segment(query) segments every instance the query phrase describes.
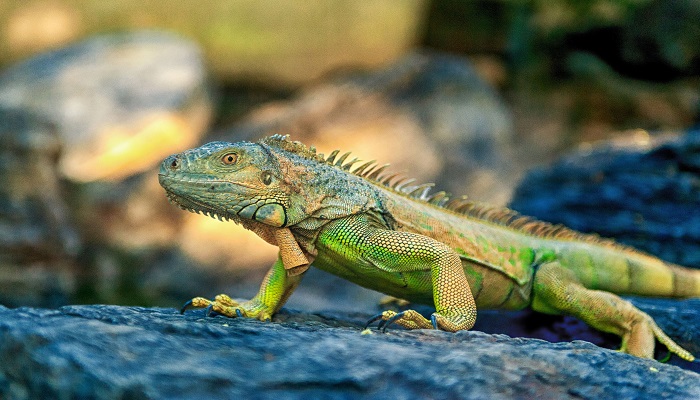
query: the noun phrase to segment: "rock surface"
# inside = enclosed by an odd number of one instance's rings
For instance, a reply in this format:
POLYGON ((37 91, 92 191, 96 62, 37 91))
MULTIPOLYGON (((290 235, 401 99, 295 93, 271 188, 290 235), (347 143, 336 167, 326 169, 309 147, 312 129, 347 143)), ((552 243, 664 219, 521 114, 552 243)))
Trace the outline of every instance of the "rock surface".
POLYGON ((558 398, 698 398, 700 394, 700 375, 675 367, 606 350, 584 342, 554 344, 532 339, 517 339, 473 331, 454 334, 436 331, 392 331, 388 334, 360 335, 360 329, 368 315, 329 313, 306 315, 284 310, 270 323, 242 319, 236 320, 220 317, 204 318, 202 311, 191 311, 182 316, 171 309, 154 309, 105 306, 69 306, 57 310, 0 308, 0 397, 14 399, 37 398, 307 398, 311 397, 338 398, 558 398))
POLYGON ((555 223, 560 223, 582 232, 594 232, 651 253, 665 260, 696 268, 700 267, 700 131, 693 131, 681 136, 651 139, 644 134, 637 138, 629 137, 624 141, 603 144, 594 148, 573 153, 550 166, 530 172, 516 190, 510 207, 522 213, 555 223))

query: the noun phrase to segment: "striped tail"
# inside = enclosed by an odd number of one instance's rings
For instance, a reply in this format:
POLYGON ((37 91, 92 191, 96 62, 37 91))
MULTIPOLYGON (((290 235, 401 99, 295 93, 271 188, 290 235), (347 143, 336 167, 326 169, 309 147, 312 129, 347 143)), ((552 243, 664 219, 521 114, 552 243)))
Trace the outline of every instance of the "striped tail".
POLYGON ((671 297, 684 298, 700 297, 700 270, 687 268, 675 265, 669 265, 670 269, 673 274, 674 289, 671 297))
POLYGON ((645 255, 633 255, 626 258, 628 280, 628 287, 618 292, 622 294, 628 294, 657 297, 685 298, 700 297, 700 271, 665 262, 657 258, 645 255))
POLYGON ((592 247, 587 249, 573 247, 562 251, 562 261, 564 265, 568 265, 577 276, 584 286, 590 289, 599 289, 618 294, 623 294, 656 297, 685 298, 700 297, 700 270, 692 269, 669 263, 644 253, 633 251, 626 251, 614 248, 596 249, 592 247))

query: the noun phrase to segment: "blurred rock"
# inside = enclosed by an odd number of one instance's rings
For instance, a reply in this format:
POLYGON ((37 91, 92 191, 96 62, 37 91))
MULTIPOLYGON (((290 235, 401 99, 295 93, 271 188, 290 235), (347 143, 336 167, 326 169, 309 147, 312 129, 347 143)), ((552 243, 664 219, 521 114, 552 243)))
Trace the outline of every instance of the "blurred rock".
POLYGON ((220 81, 254 80, 270 84, 297 85, 315 79, 332 70, 347 67, 374 67, 393 61, 414 45, 420 32, 427 0, 407 0, 401 1, 381 0, 369 2, 345 1, 307 1, 302 8, 296 1, 284 0, 216 0, 156 2, 122 1, 105 6, 102 2, 91 0, 4 0, 0 8, 0 64, 32 55, 36 51, 62 45, 69 41, 96 34, 141 29, 164 29, 193 39, 203 47, 206 60, 220 81))
MULTIPOLYGON (((601 4, 608 3, 608 13, 598 13, 598 19, 590 18, 588 26, 579 25, 579 29, 570 29, 564 37, 564 46, 568 52, 587 52, 600 58, 620 74, 629 78, 655 82, 667 82, 684 77, 700 75, 700 31, 696 22, 700 19, 700 3, 693 0, 680 0, 674 1, 653 0, 635 3, 618 4, 602 1, 592 1, 589 5, 590 9, 602 9, 601 4)), ((579 7, 579 12, 584 10, 588 7, 579 7)), ((568 8, 577 7, 572 4, 568 8)))
POLYGON ((648 252, 666 260, 696 268, 700 266, 700 131, 693 131, 683 135, 652 139, 646 132, 640 131, 612 143, 608 142, 573 153, 550 166, 530 172, 517 189, 510 207, 522 213, 555 223, 561 223, 579 231, 597 233, 648 252))
POLYGON ((692 125, 694 120, 699 117, 700 94, 697 90, 697 82, 692 79, 663 84, 638 80, 622 75, 600 58, 587 52, 572 52, 567 58, 567 66, 575 77, 576 84, 571 87, 570 97, 576 100, 571 109, 576 111, 581 119, 582 131, 582 141, 604 137, 615 131, 615 126, 639 126, 649 129, 665 130, 672 126, 681 129, 692 125), (599 130, 597 137, 586 131, 599 130))
POLYGON ((212 110, 212 101, 207 84, 204 64, 199 50, 194 44, 169 34, 154 32, 135 33, 96 37, 78 44, 38 56, 15 66, 0 75, 0 107, 30 112, 55 126, 64 149, 60 162, 61 173, 70 179, 78 181, 90 181, 102 179, 121 179, 154 167, 167 155, 195 145, 208 125, 212 110))
POLYGON ((622 1, 597 0, 573 1, 444 0, 430 2, 422 44, 433 49, 465 55, 474 60, 486 78, 499 85, 510 105, 524 163, 528 166, 540 165, 567 151, 579 143, 610 138, 612 132, 638 127, 649 130, 682 130, 700 121, 700 93, 697 86, 700 72, 700 32, 697 22, 700 18, 700 2, 693 0, 666 1, 662 0, 622 1), (505 74, 501 74, 498 61, 506 65, 505 74), (481 65, 484 58, 496 61, 481 65))
POLYGON ((367 160, 375 159, 382 163, 391 163, 393 171, 403 171, 421 181, 435 181, 438 188, 450 191, 456 195, 464 194, 502 204, 507 200, 518 177, 519 165, 511 157, 514 139, 510 113, 496 92, 481 79, 466 59, 433 53, 421 53, 407 56, 385 69, 333 80, 311 87, 292 100, 262 106, 242 122, 214 137, 231 141, 256 139, 274 133, 290 134, 294 138, 327 153, 338 148, 367 160))
POLYGON ((153 32, 104 36, 36 57, 16 66, 0 75, 0 106, 9 113, 24 116, 22 129, 12 131, 0 147, 10 161, 0 173, 0 179, 9 179, 8 220, 7 242, 32 242, 25 245, 32 257, 52 266, 68 257, 73 269, 55 268, 66 275, 59 278, 37 267, 37 262, 12 262, 12 273, 3 273, 3 280, 15 289, 3 291, 8 305, 62 305, 73 299, 126 303, 150 303, 163 287, 149 288, 142 280, 154 272, 150 265, 164 266, 159 260, 167 260, 173 249, 184 215, 167 203, 153 170, 166 156, 197 144, 212 115, 212 99, 199 49, 191 43, 168 34, 153 32), (78 182, 58 190, 60 175, 78 182), (36 249, 41 246, 53 246, 50 261, 36 249), (21 191, 33 194, 46 204, 33 205, 21 191), (48 296, 44 293, 60 286, 62 296, 48 296), (29 205, 38 209, 19 212, 12 210, 29 205), (42 126, 41 136, 30 130, 42 126), (69 231, 68 239, 55 233, 69 231), (65 245, 55 251, 55 241, 65 245), (24 236, 15 233, 30 229, 24 236), (17 284, 24 279, 32 284, 17 284), (53 129, 46 134, 44 126, 53 129))
POLYGON ((0 307, 0 397, 16 399, 39 398, 283 398, 288 399, 329 398, 532 398, 551 399, 574 398, 698 398, 700 394, 700 376, 694 372, 600 348, 584 342, 558 343, 465 331, 456 334, 430 330, 410 331, 392 330, 387 334, 360 335, 361 328, 369 314, 326 313, 306 314, 283 310, 270 324, 246 319, 205 318, 202 311, 189 312, 181 317, 175 310, 98 306, 72 306, 54 310, 23 309, 11 310, 0 307))
POLYGON ((25 305, 44 306, 57 306, 65 303, 75 290, 74 261, 80 247, 80 241, 64 199, 64 191, 56 168, 60 153, 60 141, 52 125, 30 113, 0 108, 0 193, 0 304, 11 306, 25 305))

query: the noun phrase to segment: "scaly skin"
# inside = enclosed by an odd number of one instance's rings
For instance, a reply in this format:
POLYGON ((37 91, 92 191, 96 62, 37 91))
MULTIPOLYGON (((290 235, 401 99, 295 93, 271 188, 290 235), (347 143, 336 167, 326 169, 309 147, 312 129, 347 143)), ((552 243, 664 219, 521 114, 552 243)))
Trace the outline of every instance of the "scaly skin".
POLYGON ((256 297, 240 304, 223 294, 212 300, 196 297, 188 305, 210 308, 221 315, 268 320, 286 302, 310 264, 371 289, 413 302, 435 305, 430 321, 413 310, 398 313, 388 311, 376 317, 384 327, 394 323, 409 329, 437 328, 453 332, 473 327, 477 308, 520 309, 529 306, 541 312, 576 316, 599 330, 613 333, 622 337, 622 351, 641 357, 652 358, 656 339, 687 361, 695 358, 670 339, 648 315, 613 293, 685 298, 700 296, 700 271, 682 268, 613 242, 528 218, 506 209, 496 209, 461 198, 450 200, 442 191, 428 197, 428 186, 410 186, 406 180, 383 174, 384 168, 366 163, 349 172, 356 159, 346 162, 347 154, 316 155, 315 150, 277 135, 256 143, 234 143, 214 142, 167 158, 160 168, 159 179, 169 198, 183 209, 237 222, 280 249, 278 260, 268 272, 256 297))

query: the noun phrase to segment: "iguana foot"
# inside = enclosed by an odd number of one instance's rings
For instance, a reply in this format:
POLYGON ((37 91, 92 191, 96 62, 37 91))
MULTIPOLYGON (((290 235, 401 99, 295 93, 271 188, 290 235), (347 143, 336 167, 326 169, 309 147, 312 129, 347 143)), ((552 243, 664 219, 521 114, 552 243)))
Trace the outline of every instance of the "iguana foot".
POLYGON ((629 332, 622 335, 622 343, 620 351, 635 355, 640 357, 653 358, 654 350, 654 341, 657 340, 668 348, 670 352, 665 359, 659 360, 663 362, 667 361, 672 352, 687 361, 693 362, 696 358, 689 352, 676 343, 662 331, 649 315, 635 308, 631 308, 637 311, 630 317, 629 332))
POLYGON ((385 332, 390 325, 394 323, 408 329, 429 329, 433 328, 431 322, 414 310, 408 310, 398 313, 392 310, 388 310, 371 318, 366 324, 365 329, 371 324, 376 321, 380 321, 377 328, 385 332))
POLYGON ((453 314, 436 312, 432 314, 430 321, 414 310, 408 310, 398 313, 392 310, 388 310, 371 318, 366 324, 365 329, 374 322, 380 320, 377 328, 385 332, 391 324, 395 323, 407 329, 431 329, 431 328, 454 332, 461 330, 469 329, 473 326, 473 322, 468 316, 457 313, 453 314))
POLYGON ((213 301, 202 297, 196 297, 187 302, 181 309, 179 313, 183 314, 188 308, 207 308, 207 316, 213 313, 222 315, 233 318, 239 317, 254 318, 263 321, 270 321, 272 313, 269 309, 258 300, 254 299, 241 303, 239 303, 223 293, 215 297, 213 301))

